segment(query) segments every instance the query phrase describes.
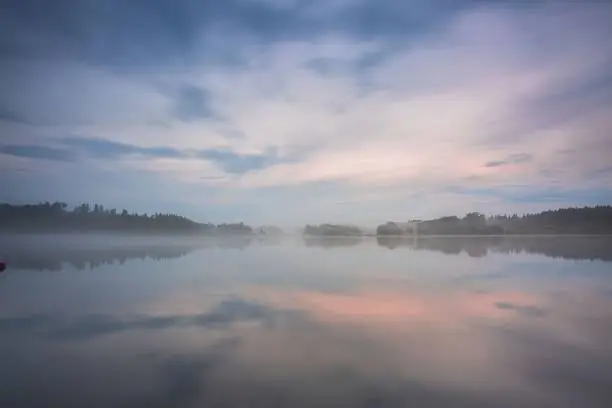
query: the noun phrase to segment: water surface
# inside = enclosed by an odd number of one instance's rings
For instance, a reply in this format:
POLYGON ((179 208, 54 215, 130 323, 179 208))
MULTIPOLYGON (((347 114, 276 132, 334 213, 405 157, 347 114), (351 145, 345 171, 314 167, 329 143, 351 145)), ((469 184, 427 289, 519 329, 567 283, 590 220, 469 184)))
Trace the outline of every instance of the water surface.
POLYGON ((401 407, 611 407, 612 401, 612 244, 608 238, 433 238, 417 240, 369 239, 233 239, 215 240, 170 237, 56 236, 2 237, 0 254, 10 265, 0 278, 0 407, 401 407))

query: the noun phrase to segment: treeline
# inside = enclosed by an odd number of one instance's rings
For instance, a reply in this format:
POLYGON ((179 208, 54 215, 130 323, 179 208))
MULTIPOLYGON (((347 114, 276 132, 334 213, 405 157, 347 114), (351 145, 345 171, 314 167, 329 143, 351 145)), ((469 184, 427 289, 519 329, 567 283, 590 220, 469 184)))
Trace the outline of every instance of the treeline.
POLYGON ((388 222, 378 227, 375 233, 379 236, 397 236, 418 234, 421 235, 495 235, 504 234, 503 228, 498 225, 492 225, 488 223, 486 218, 483 214, 472 212, 461 218, 454 216, 447 216, 432 220, 408 223, 400 223, 388 222))
POLYGON ((454 216, 450 216, 428 221, 424 221, 418 224, 417 229, 418 233, 422 235, 442 235, 446 234, 459 235, 495 235, 504 234, 504 229, 499 225, 493 225, 488 223, 487 219, 483 214, 472 212, 461 218, 454 216))
MULTIPOLYGON (((449 235, 494 235, 535 234, 539 235, 550 234, 612 234, 612 206, 596 206, 595 207, 569 208, 545 211, 540 213, 521 215, 498 215, 489 217, 477 212, 468 213, 464 217, 448 216, 430 220, 406 222, 388 222, 377 227, 376 236, 449 235)), ((303 230, 303 235, 317 237, 329 237, 358 236, 371 235, 354 226, 331 224, 306 225, 303 230)))
POLYGON ((612 234, 612 206, 594 206, 596 207, 566 208, 519 216, 515 214, 510 216, 506 215, 499 215, 488 218, 484 215, 476 212, 468 213, 465 217, 447 216, 432 220, 407 223, 388 222, 377 228, 377 235, 381 236, 424 235, 489 235, 524 234, 612 234))
POLYGON ((488 219, 489 225, 499 226, 504 229, 506 233, 513 234, 612 234, 612 206, 601 206, 577 208, 565 208, 554 210, 550 210, 539 213, 520 216, 515 215, 509 216, 495 216, 488 219))
POLYGON ((95 231, 121 231, 145 233, 150 232, 210 233, 229 234, 252 234, 252 228, 244 223, 215 225, 210 223, 199 223, 180 215, 159 213, 147 214, 130 213, 126 210, 107 209, 102 205, 96 204, 92 206, 86 203, 69 209, 67 203, 57 202, 52 203, 47 202, 34 205, 22 205, 0 204, 0 229, 9 231, 54 232, 76 231, 80 232, 95 231))

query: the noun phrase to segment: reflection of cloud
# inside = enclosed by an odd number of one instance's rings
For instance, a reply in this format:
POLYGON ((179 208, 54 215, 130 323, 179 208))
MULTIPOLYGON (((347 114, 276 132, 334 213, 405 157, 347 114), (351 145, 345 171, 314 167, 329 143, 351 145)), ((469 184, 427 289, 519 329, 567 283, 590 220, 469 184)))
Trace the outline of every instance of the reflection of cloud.
POLYGON ((601 306, 597 300, 593 304, 587 302, 578 307, 573 304, 573 313, 565 314, 564 318, 556 321, 549 319, 538 320, 528 327, 506 327, 503 334, 507 351, 512 358, 512 363, 516 370, 543 395, 549 394, 554 403, 550 406, 569 407, 608 407, 610 400, 610 384, 609 380, 612 376, 612 349, 610 345, 612 340, 611 309, 608 301, 606 312, 591 317, 590 311, 601 306))
MULTIPOLYGON (((387 407, 497 407, 534 406, 546 408, 605 407, 610 371, 610 345, 611 333, 609 299, 597 303, 586 293, 574 292, 576 303, 554 299, 554 312, 542 319, 517 319, 513 311, 524 305, 539 305, 546 302, 524 294, 507 292, 453 293, 415 293, 398 288, 393 291, 366 291, 342 294, 309 292, 293 293, 261 290, 255 293, 277 307, 231 298, 219 303, 210 313, 247 319, 274 312, 274 325, 254 325, 245 330, 238 326, 224 326, 225 331, 206 344, 199 334, 192 344, 178 342, 177 331, 169 331, 169 343, 145 342, 135 332, 116 341, 106 338, 72 347, 53 370, 35 370, 28 376, 0 370, 0 383, 15 385, 7 394, 18 395, 13 389, 31 391, 35 404, 11 404, 10 407, 84 405, 93 391, 113 389, 112 393, 100 392, 100 405, 145 408, 192 406, 234 407, 249 406, 292 408, 345 406, 358 408, 387 407), (582 343, 560 331, 560 327, 602 343, 582 343), (54 386, 50 399, 43 392, 49 383, 54 386), (407 314, 401 310, 410 305, 419 306, 407 314), (383 327, 370 324, 377 319, 388 324, 383 327), (306 312, 286 314, 281 311, 296 309, 306 312), (371 311, 354 310, 361 303, 371 311), (419 320, 406 320, 406 316, 420 316, 419 320), (495 315, 480 314, 481 309, 486 309, 495 315), (501 325, 493 323, 508 315, 501 325), (471 317, 486 317, 476 321, 471 317)), ((29 343, 17 347, 33 368, 52 356, 57 358, 58 344, 43 338, 39 346, 32 349, 29 343)), ((30 331, 49 323, 45 316, 8 320, 0 319, 0 339, 7 339, 3 330, 12 325, 30 331)), ((181 328, 168 323, 177 316, 164 316, 169 322, 126 319, 144 327, 181 328)), ((2 362, 15 349, 2 347, 0 351, 2 362)), ((184 319, 197 321, 196 315, 183 315, 184 319)), ((17 360, 8 358, 10 368, 17 360)))
POLYGON ((213 328, 220 328, 238 322, 258 320, 263 320, 269 315, 270 310, 261 304, 235 299, 229 299, 221 302, 209 312, 201 314, 193 315, 149 316, 144 315, 132 316, 125 318, 109 315, 87 315, 74 320, 65 320, 50 316, 40 315, 0 318, 0 332, 4 335, 26 333, 32 333, 41 334, 46 337, 61 340, 87 340, 106 335, 121 333, 134 330, 153 330, 174 329, 190 327, 213 328))
POLYGON ((262 290, 261 295, 266 301, 283 308, 303 310, 323 321, 340 321, 362 323, 384 322, 393 324, 425 322, 446 323, 450 321, 464 321, 474 318, 484 318, 499 319, 507 316, 498 305, 536 304, 537 300, 532 296, 518 292, 417 294, 399 290, 395 291, 367 291, 344 294, 300 291, 279 293, 262 290))
POLYGON ((515 311, 519 314, 524 316, 533 317, 541 317, 545 316, 546 312, 544 309, 535 306, 525 305, 518 305, 513 303, 507 302, 498 302, 494 305, 498 308, 504 310, 510 310, 515 311))
MULTIPOLYGON (((576 380, 581 394, 594 378, 606 378, 603 372, 592 373, 593 367, 603 368, 605 364, 592 358, 610 347, 603 348, 599 341, 612 338, 612 331, 603 332, 596 328, 611 320, 608 312, 579 328, 574 325, 590 312, 591 303, 578 305, 571 314, 558 303, 550 304, 555 313, 549 315, 541 305, 544 301, 522 293, 499 292, 420 294, 398 292, 359 292, 347 294, 259 292, 271 303, 278 307, 305 311, 306 321, 297 326, 287 323, 274 331, 244 343, 240 357, 248 367, 262 367, 265 360, 271 362, 259 371, 265 375, 282 371, 281 366, 299 379, 318 374, 322 367, 342 367, 346 370, 341 378, 350 377, 368 383, 391 379, 397 383, 435 384, 436 388, 462 390, 468 395, 486 396, 490 392, 496 395, 490 405, 500 406, 499 393, 503 391, 529 402, 525 405, 552 406, 573 406, 562 403, 565 388, 559 388, 557 382, 543 386, 533 384, 524 375, 535 368, 528 362, 530 353, 549 353, 542 363, 542 371, 537 374, 540 381, 553 377, 547 367, 562 361, 565 374, 571 374, 576 365, 573 356, 566 366, 564 361, 568 355, 576 355, 571 347, 577 347, 586 352, 583 373, 576 380), (516 335, 539 340, 539 344, 524 344, 516 335), (520 316, 538 316, 546 319, 521 319, 520 316), (553 350, 546 349, 549 344, 554 346, 553 350), (577 331, 584 334, 576 337, 577 331)), ((429 395, 426 406, 436 406, 429 395)), ((586 397, 591 402, 599 397, 586 397)), ((384 395, 394 395, 390 389, 384 395)))
POLYGON ((178 355, 162 358, 159 367, 162 377, 162 386, 150 394, 133 401, 129 404, 130 408, 137 407, 149 408, 156 407, 176 407, 191 406, 196 403, 200 403, 206 394, 216 394, 212 386, 214 372, 220 369, 225 361, 240 343, 237 339, 230 338, 221 340, 207 347, 204 353, 189 355, 178 355))
POLYGON ((518 154, 513 154, 506 157, 505 159, 501 160, 490 161, 485 164, 485 167, 491 168, 504 166, 516 164, 521 164, 529 162, 533 159, 532 155, 524 153, 518 154))
MULTIPOLYGON (((164 359, 157 367, 163 380, 158 387, 154 387, 144 396, 130 401, 129 407, 220 406, 229 407, 256 406, 260 407, 299 408, 348 406, 356 408, 391 407, 396 406, 401 407, 410 405, 440 407, 452 406, 487 407, 495 405, 496 396, 449 388, 442 389, 436 384, 417 381, 408 381, 395 377, 387 380, 364 373, 361 366, 356 366, 349 363, 336 366, 334 362, 319 366, 320 372, 302 372, 296 378, 291 366, 273 376, 267 371, 268 365, 264 361, 260 371, 254 366, 245 366, 235 361, 236 353, 240 353, 243 342, 229 341, 215 345, 201 354, 174 356, 164 359)), ((312 329, 325 341, 323 348, 330 346, 328 334, 313 325, 312 329)), ((302 342, 298 339, 294 339, 298 345, 302 342)))

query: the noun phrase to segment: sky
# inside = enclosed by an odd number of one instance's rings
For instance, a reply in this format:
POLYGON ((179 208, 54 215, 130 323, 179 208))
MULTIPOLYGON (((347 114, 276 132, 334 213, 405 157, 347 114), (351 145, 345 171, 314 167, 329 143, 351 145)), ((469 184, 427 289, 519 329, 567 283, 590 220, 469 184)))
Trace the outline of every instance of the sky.
POLYGON ((174 212, 202 221, 289 225, 325 222, 343 222, 363 225, 480 211, 487 214, 532 212, 550 208, 612 203, 612 3, 607 1, 533 0, 148 0, 5 0, 0 3, 0 202, 27 203, 58 200, 72 205, 87 202, 142 212, 174 212))

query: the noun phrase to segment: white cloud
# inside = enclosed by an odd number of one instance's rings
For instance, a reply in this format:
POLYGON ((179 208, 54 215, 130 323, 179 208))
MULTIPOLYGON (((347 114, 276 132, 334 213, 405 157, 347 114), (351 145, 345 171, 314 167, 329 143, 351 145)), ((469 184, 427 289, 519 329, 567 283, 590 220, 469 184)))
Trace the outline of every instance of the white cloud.
MULTIPOLYGON (((183 149, 228 148, 239 154, 258 154, 273 146, 282 155, 297 155, 299 160, 232 177, 211 163, 195 160, 123 161, 116 166, 161 174, 178 182, 215 187, 218 201, 250 203, 260 208, 260 215, 273 221, 280 211, 287 215, 329 214, 333 203, 350 203, 348 216, 367 218, 372 208, 385 209, 387 214, 414 211, 422 216, 478 206, 480 202, 495 208, 496 197, 473 197, 445 192, 447 186, 492 188, 528 184, 537 189, 552 186, 611 188, 611 177, 585 180, 585 175, 606 166, 612 153, 612 146, 605 142, 612 124, 610 107, 579 102, 583 95, 574 95, 566 116, 542 119, 547 100, 569 83, 576 83, 601 71, 610 60, 612 46, 601 37, 610 31, 597 4, 563 4, 513 8, 483 8, 464 12, 443 29, 393 48, 380 37, 365 42, 348 36, 324 34, 313 40, 262 43, 236 49, 239 58, 249 62, 245 65, 192 65, 176 70, 150 68, 146 73, 119 74, 80 65, 51 67, 44 75, 11 75, 26 80, 37 78, 13 105, 31 111, 40 111, 40 121, 63 122, 62 126, 46 127, 48 136, 63 137, 67 133, 108 139, 145 146, 170 146, 183 149), (184 84, 202 87, 208 91, 210 107, 219 117, 184 123, 172 118, 172 96, 159 90, 184 84), (296 187, 308 188, 319 183, 339 183, 328 197, 292 198, 296 187), (533 161, 486 168, 485 163, 515 154, 531 154, 533 161), (358 64, 365 59, 370 60, 380 58, 366 67, 358 64), (269 188, 281 191, 270 195, 269 188)), ((25 82, 12 85, 2 82, 2 87, 24 86, 25 82)))
POLYGON ((315 152, 305 161, 277 166, 247 175, 237 182, 236 187, 260 187, 330 180, 347 180, 356 184, 401 183, 437 175, 438 183, 451 182, 460 177, 487 175, 504 183, 537 176, 537 165, 553 159, 554 147, 575 145, 589 129, 589 124, 577 120, 561 127, 527 129, 530 133, 522 136, 522 121, 532 120, 516 116, 517 108, 556 90, 565 81, 589 74, 591 68, 600 66, 602 59, 596 48, 587 53, 581 45, 587 45, 590 38, 579 30, 584 42, 563 44, 565 37, 573 38, 572 27, 549 49, 541 47, 538 42, 548 44, 551 40, 546 28, 557 25, 558 14, 536 9, 537 20, 532 14, 497 10, 471 12, 461 16, 443 33, 384 58, 370 71, 356 72, 352 64, 370 52, 378 50, 376 44, 325 38, 309 43, 274 44, 263 50, 247 68, 209 73, 205 81, 229 121, 247 135, 247 140, 234 141, 233 149, 252 151, 273 145, 282 148, 315 146, 315 152), (538 162, 513 171, 483 168, 483 164, 496 157, 524 152, 532 153, 538 162), (507 131, 503 126, 513 121, 507 138, 521 140, 512 149, 483 142, 492 134, 507 131), (308 63, 329 57, 345 68, 330 74, 308 68, 308 63))

